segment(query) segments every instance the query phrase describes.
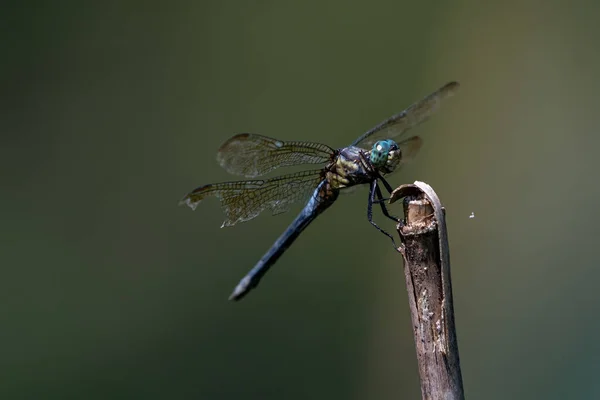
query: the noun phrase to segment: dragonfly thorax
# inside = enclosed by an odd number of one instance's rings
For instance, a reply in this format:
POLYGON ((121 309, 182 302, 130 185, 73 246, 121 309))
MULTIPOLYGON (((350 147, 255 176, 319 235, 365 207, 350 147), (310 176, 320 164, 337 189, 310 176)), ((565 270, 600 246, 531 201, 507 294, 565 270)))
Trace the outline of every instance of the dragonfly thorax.
POLYGON ((395 141, 389 139, 378 141, 374 144, 370 154, 370 160, 372 165, 377 169, 385 173, 390 173, 396 168, 400 161, 401 153, 398 146, 395 141))

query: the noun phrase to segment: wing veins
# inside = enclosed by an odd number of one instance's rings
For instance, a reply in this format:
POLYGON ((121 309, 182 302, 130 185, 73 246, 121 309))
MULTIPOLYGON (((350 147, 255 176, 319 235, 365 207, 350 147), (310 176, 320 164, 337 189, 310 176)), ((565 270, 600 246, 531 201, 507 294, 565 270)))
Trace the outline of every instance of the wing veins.
POLYGON ((291 141, 287 142, 260 135, 244 133, 236 135, 226 141, 220 148, 217 154, 217 160, 222 167, 230 173, 251 178, 263 175, 277 168, 294 165, 326 163, 331 160, 334 150, 326 145, 314 142, 291 141))
POLYGON ((459 86, 458 82, 450 82, 440 88, 422 99, 414 103, 404 110, 388 118, 366 132, 354 141, 352 145, 362 144, 367 146, 371 145, 381 138, 397 138, 402 136, 405 132, 427 120, 439 108, 439 104, 446 98, 452 95, 458 90, 459 86))
POLYGON ((274 215, 287 211, 289 205, 297 201, 305 199, 324 178, 324 174, 322 169, 292 173, 264 180, 232 181, 206 185, 198 188, 188 194, 180 201, 180 205, 187 205, 194 210, 205 197, 214 196, 219 198, 223 210, 226 216, 223 226, 232 226, 239 222, 244 222, 254 218, 266 210, 271 210, 274 215))

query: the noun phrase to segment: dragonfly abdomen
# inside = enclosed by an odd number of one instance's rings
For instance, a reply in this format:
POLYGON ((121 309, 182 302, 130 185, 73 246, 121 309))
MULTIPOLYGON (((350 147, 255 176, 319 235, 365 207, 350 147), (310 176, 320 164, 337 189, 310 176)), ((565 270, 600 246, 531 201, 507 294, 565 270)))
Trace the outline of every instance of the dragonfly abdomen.
POLYGON ((296 239, 305 228, 320 214, 332 204, 337 198, 339 194, 339 190, 331 187, 327 180, 323 180, 314 191, 309 201, 300 213, 253 268, 246 275, 238 284, 230 296, 229 300, 239 300, 245 296, 250 290, 257 286, 261 278, 296 239))

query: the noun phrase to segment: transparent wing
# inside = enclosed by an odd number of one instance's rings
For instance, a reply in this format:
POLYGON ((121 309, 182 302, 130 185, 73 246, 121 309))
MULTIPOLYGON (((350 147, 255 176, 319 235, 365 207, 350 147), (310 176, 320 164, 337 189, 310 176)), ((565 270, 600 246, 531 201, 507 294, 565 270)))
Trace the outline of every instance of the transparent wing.
POLYGON ((232 226, 239 222, 243 222, 253 219, 265 210, 271 210, 274 215, 287 211, 290 204, 297 201, 306 199, 324 178, 323 169, 306 171, 280 176, 265 180, 254 180, 218 183, 206 185, 198 188, 188 194, 180 201, 179 205, 187 205, 194 210, 203 198, 210 196, 215 196, 219 198, 226 218, 222 226, 232 226))
POLYGON ((452 95, 458 90, 459 86, 458 82, 450 82, 421 100, 413 104, 402 112, 396 114, 369 130, 354 141, 352 145, 360 145, 365 148, 370 148, 377 140, 390 138, 393 139, 399 137, 409 129, 427 120, 438 108, 441 101, 452 95))
POLYGON ((304 164, 315 164, 328 162, 334 153, 333 149, 323 144, 310 142, 290 141, 283 141, 256 134, 245 133, 236 135, 226 141, 218 150, 217 159, 221 166, 230 173, 247 177, 256 177, 267 173, 279 167, 304 164))
POLYGON ((412 160, 416 155, 420 149, 424 141, 418 136, 414 136, 403 141, 397 144, 401 152, 401 160, 400 165, 406 164, 412 160))

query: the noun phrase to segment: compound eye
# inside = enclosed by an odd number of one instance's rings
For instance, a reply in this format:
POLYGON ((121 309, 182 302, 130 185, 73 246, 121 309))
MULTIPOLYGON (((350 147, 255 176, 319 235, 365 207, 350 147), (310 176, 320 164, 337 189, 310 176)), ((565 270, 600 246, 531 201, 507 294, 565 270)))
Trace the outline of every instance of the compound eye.
POLYGON ((389 141, 377 141, 373 146, 370 157, 371 162, 374 166, 379 167, 386 163, 391 146, 389 141))

